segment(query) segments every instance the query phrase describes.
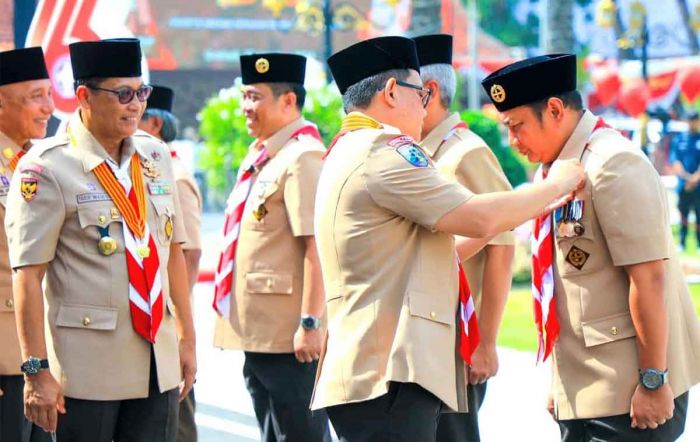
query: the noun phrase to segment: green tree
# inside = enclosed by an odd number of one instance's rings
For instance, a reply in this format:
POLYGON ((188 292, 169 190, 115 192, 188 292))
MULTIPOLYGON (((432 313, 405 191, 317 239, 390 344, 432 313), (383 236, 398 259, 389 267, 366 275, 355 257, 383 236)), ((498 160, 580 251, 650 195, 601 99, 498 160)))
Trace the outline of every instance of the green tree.
POLYGON ((470 129, 484 140, 494 153, 512 186, 517 186, 527 181, 527 173, 526 168, 513 151, 503 143, 503 138, 497 122, 485 116, 482 112, 473 110, 465 110, 460 114, 463 121, 467 123, 470 129))
MULTIPOLYGON (((245 156, 252 139, 247 132, 244 115, 240 107, 240 82, 231 88, 222 90, 218 95, 209 99, 200 113, 200 133, 204 141, 204 147, 200 154, 199 164, 206 174, 207 184, 212 196, 212 200, 222 206, 235 181, 236 174, 241 162, 245 156)), ((326 145, 330 143, 334 135, 338 132, 343 114, 342 102, 334 86, 326 86, 319 89, 309 90, 304 108, 304 117, 317 125, 326 145)))

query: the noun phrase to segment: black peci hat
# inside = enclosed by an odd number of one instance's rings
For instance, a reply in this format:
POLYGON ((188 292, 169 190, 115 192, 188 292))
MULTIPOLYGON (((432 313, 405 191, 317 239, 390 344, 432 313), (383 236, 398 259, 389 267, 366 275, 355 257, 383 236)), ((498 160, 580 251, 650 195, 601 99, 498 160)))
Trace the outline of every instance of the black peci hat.
POLYGON ((240 55, 240 62, 242 77, 242 83, 246 85, 257 83, 273 83, 278 82, 304 84, 306 65, 306 58, 300 55, 284 53, 259 53, 261 54, 240 55))
POLYGON ((151 109, 157 109, 172 112, 172 109, 174 101, 174 93, 173 89, 164 86, 156 85, 152 85, 153 89, 147 101, 147 106, 146 110, 151 109))
POLYGON ((420 66, 424 66, 434 64, 452 64, 453 43, 453 39, 452 35, 446 34, 432 34, 413 38, 415 44, 420 66))
POLYGON ((389 36, 375 38, 359 42, 340 51, 330 57, 327 61, 333 76, 341 94, 344 94, 349 87, 364 79, 374 75, 394 69, 412 69, 420 72, 417 54, 414 41, 406 37, 389 36))
POLYGON ((0 85, 4 85, 26 81, 34 80, 49 79, 43 51, 41 47, 29 47, 31 48, 17 49, 0 52, 0 85))
POLYGON ((76 42, 69 45, 74 80, 81 80, 93 78, 138 77, 142 76, 141 63, 142 54, 139 40, 134 38, 122 38, 97 41, 76 42))
POLYGON ((556 95, 576 90, 576 56, 572 54, 552 54, 540 56, 519 61, 494 72, 482 81, 482 85, 498 111, 502 112, 523 105, 535 102, 556 95))

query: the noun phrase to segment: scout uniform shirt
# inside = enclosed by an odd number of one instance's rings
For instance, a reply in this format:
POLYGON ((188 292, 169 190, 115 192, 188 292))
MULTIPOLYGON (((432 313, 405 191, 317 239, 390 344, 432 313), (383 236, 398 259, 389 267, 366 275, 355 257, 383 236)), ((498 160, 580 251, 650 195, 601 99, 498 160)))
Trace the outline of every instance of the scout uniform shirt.
POLYGON ((22 150, 17 144, 0 131, 0 338, 0 375, 21 375, 20 366, 23 362, 18 338, 14 310, 14 304, 12 290, 12 277, 8 252, 7 238, 5 233, 4 222, 6 211, 6 202, 13 173, 9 164, 17 153, 22 150))
POLYGON ((171 153, 172 161, 173 174, 176 184, 179 201, 183 217, 183 223, 187 239, 182 245, 182 250, 197 250, 202 248, 200 227, 201 223, 202 197, 197 184, 191 172, 185 166, 181 158, 171 153))
MULTIPOLYGON (((299 326, 304 277, 305 242, 301 237, 314 235, 313 220, 314 200, 318 178, 322 166, 323 144, 311 136, 305 135, 289 138, 307 123, 301 118, 281 129, 265 142, 270 158, 253 177, 254 181, 242 216, 235 261, 235 292, 231 299, 230 326, 219 318, 215 332, 214 345, 219 347, 266 353, 294 353, 293 337, 299 326)), ((254 149, 255 142, 249 147, 254 149)))
MULTIPOLYGON (((458 182, 476 194, 513 190, 494 154, 482 138, 465 128, 454 129, 461 121, 459 113, 453 113, 432 130, 420 144, 428 155, 435 161, 437 167, 447 178, 458 182)), ((486 253, 483 249, 463 263, 464 268, 474 300, 477 316, 480 310, 484 268, 486 253)), ((515 238, 512 232, 508 231, 495 236, 488 244, 493 245, 515 245, 515 238)))
POLYGON ((639 382, 637 348, 635 341, 636 334, 630 314, 629 303, 630 280, 623 266, 664 259, 665 275, 664 287, 668 322, 668 343, 667 364, 671 389, 677 398, 700 380, 700 328, 675 251, 670 229, 667 195, 658 175, 644 154, 613 129, 598 129, 587 144, 596 124, 596 116, 586 111, 558 159, 580 158, 586 173, 585 187, 575 197, 583 201, 583 215, 580 222, 585 230, 578 236, 556 236, 555 296, 561 331, 553 353, 553 394, 556 416, 561 420, 602 417, 629 413, 631 398, 639 382))
POLYGON ((177 339, 168 285, 168 261, 171 242, 182 242, 185 238, 169 153, 163 143, 141 131, 123 141, 121 165, 137 152, 143 164, 150 160, 150 167, 143 167, 148 227, 157 246, 164 305, 162 322, 153 345, 134 331, 130 314, 129 285, 121 214, 92 171, 110 157, 81 122, 78 110, 69 123, 69 136, 51 138, 33 148, 21 161, 11 184, 6 223, 12 268, 48 263, 44 291, 47 307, 47 347, 51 372, 61 384, 65 395, 71 398, 106 401, 148 397, 151 351, 155 357, 160 392, 176 388, 181 380, 177 339), (116 240, 117 251, 107 256, 99 252, 100 228, 106 228, 110 237, 116 240))
POLYGON ((461 186, 444 178, 410 137, 400 135, 397 129, 385 126, 378 129, 361 129, 349 132, 340 138, 327 158, 319 181, 315 214, 316 237, 326 293, 328 320, 327 346, 319 366, 312 408, 316 409, 342 404, 369 400, 387 394, 389 381, 417 383, 440 399, 453 410, 462 409, 466 392, 458 389, 456 383, 456 314, 458 303, 458 273, 453 235, 435 231, 431 228, 444 215, 467 201, 473 195, 461 186))

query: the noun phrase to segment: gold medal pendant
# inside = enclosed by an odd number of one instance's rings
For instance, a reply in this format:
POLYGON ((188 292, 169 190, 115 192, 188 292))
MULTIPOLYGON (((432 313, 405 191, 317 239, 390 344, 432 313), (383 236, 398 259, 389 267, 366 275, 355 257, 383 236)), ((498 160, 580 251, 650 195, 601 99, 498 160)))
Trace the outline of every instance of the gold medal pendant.
POLYGON ((109 256, 113 254, 117 249, 117 243, 115 239, 108 236, 104 236, 99 239, 98 245, 98 249, 103 256, 109 256))
POLYGON ((260 204, 258 208, 258 209, 253 211, 253 214, 257 221, 261 221, 266 215, 268 212, 264 204, 260 204))
POLYGON ((147 246, 137 246, 137 251, 138 255, 142 258, 146 258, 149 257, 150 253, 150 248, 147 246))
POLYGON ((172 218, 170 217, 169 216, 164 226, 164 232, 168 240, 170 240, 172 236, 173 232, 173 229, 172 218))

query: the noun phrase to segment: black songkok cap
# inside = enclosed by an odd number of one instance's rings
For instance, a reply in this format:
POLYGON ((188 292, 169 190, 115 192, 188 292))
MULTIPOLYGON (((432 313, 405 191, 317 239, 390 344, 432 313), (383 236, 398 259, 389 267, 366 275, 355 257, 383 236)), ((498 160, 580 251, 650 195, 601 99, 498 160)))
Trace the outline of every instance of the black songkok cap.
POLYGON ((344 94, 349 87, 368 77, 394 69, 411 69, 420 72, 415 43, 409 38, 393 36, 375 38, 359 42, 340 51, 330 57, 327 61, 340 93, 344 94))
POLYGON ((0 52, 0 85, 4 85, 26 81, 45 79, 49 78, 43 51, 41 47, 29 47, 31 48, 17 49, 0 52))
POLYGON ((413 38, 415 44, 420 66, 424 66, 434 64, 452 64, 453 42, 453 36, 446 34, 432 34, 413 38))
POLYGON ((260 54, 240 55, 240 64, 242 76, 242 83, 245 85, 259 83, 289 83, 304 84, 306 65, 306 58, 300 55, 283 53, 258 53, 260 54))
POLYGON ((174 101, 174 93, 173 89, 163 86, 156 85, 152 85, 153 89, 152 92, 147 101, 147 106, 146 110, 151 109, 156 109, 163 110, 171 113, 174 101))
POLYGON ((134 77, 142 76, 141 63, 142 54, 139 40, 134 38, 122 38, 97 41, 76 42, 69 45, 74 80, 81 80, 95 78, 134 77))
POLYGON ((516 62, 494 72, 482 81, 482 85, 498 111, 502 112, 519 106, 528 104, 557 95, 576 90, 576 56, 572 54, 550 54, 527 59, 516 62))

